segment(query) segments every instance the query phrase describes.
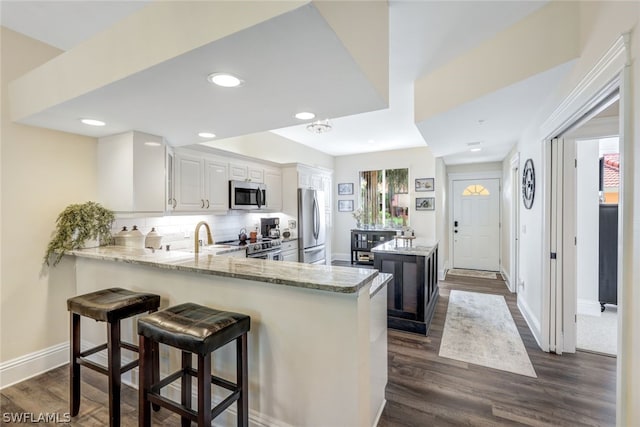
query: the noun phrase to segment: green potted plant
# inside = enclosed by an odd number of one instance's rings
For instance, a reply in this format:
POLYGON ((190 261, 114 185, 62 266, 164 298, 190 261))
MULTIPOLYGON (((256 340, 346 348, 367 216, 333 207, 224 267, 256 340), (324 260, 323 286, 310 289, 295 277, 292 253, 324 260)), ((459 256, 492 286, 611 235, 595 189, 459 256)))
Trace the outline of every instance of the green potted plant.
POLYGON ((99 241, 98 245, 105 245, 110 243, 111 239, 111 228, 115 217, 112 211, 95 202, 89 201, 81 204, 72 204, 66 207, 59 215, 56 221, 56 228, 48 245, 44 259, 45 265, 50 265, 52 258, 54 267, 59 262, 66 251, 85 247, 85 243, 91 240, 95 240, 99 241))

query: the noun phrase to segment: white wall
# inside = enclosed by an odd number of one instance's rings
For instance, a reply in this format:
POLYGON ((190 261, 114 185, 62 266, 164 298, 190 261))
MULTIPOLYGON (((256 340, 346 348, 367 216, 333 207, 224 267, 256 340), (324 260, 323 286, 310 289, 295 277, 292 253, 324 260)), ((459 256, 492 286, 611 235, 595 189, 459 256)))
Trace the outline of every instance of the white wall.
MULTIPOLYGON (((556 103, 550 108, 541 109, 541 116, 534 120, 518 142, 521 166, 527 158, 532 158, 536 169, 536 199, 531 210, 521 209, 521 245, 520 270, 524 285, 518 296, 518 305, 543 349, 547 346, 540 340, 543 336, 544 313, 542 304, 543 296, 546 292, 543 263, 547 262, 548 254, 544 252, 542 239, 544 214, 543 194, 546 170, 537 166, 543 164, 543 139, 553 136, 544 133, 542 126, 554 110, 593 68, 622 33, 632 30, 640 20, 640 4, 636 2, 618 2, 596 1, 592 2, 580 2, 581 36, 581 54, 566 84, 553 95, 556 103)), ((625 239, 621 246, 624 265, 621 280, 621 288, 625 294, 623 309, 620 313, 621 327, 619 335, 617 425, 635 425, 640 423, 640 408, 637 404, 640 398, 640 292, 635 292, 640 279, 640 176, 634 167, 640 157, 640 118, 636 110, 640 97, 640 70, 636 59, 640 56, 640 38, 635 30, 631 36, 628 75, 632 95, 624 103, 622 110, 627 112, 630 120, 626 125, 624 163, 626 185, 624 191, 629 203, 622 211, 623 224, 626 228, 625 239)), ((580 97, 594 96, 596 92, 580 93, 580 97)))
MULTIPOLYGON (((418 237, 437 239, 436 226, 436 211, 415 211, 415 178, 425 178, 436 177, 436 162, 429 147, 425 147, 336 157, 334 172, 334 188, 339 183, 354 183, 355 193, 357 192, 360 171, 396 168, 409 168, 409 192, 411 203, 409 214, 409 222, 418 237)), ((355 209, 359 206, 358 194, 351 196, 338 196, 335 190, 334 197, 334 210, 333 259, 350 260, 350 231, 357 224, 350 212, 337 212, 337 200, 354 199, 355 209)), ((436 196, 441 186, 447 183, 435 179, 435 192, 417 193, 421 196, 426 197, 436 196)), ((439 202, 436 198, 436 206, 439 202)))
POLYGON ((448 174, 457 173, 489 172, 500 171, 502 170, 502 162, 487 162, 485 163, 459 164, 453 165, 447 165, 446 171, 448 174))
POLYGON ((598 300, 599 266, 599 179, 599 140, 576 140, 577 169, 576 174, 576 210, 579 214, 576 217, 577 245, 576 272, 578 304, 577 308, 578 314, 600 316, 600 306, 598 300))
POLYGON ((439 279, 444 281, 444 274, 449 265, 449 242, 450 238, 449 227, 449 205, 447 197, 448 190, 447 177, 447 168, 442 159, 443 158, 436 158, 436 175, 435 177, 436 183, 441 183, 441 185, 436 184, 435 192, 436 202, 436 235, 439 242, 438 265, 439 279))
POLYGON ((519 162, 520 178, 522 174, 522 168, 527 159, 531 158, 533 162, 536 176, 534 201, 530 210, 521 205, 520 210, 520 236, 519 277, 521 281, 518 287, 518 304, 534 335, 540 344, 544 347, 541 336, 542 332, 542 295, 544 282, 542 261, 544 202, 544 185, 543 150, 542 137, 538 135, 533 136, 531 131, 523 140, 518 146, 520 154, 519 162))
POLYGON ((4 367, 6 362, 68 341, 68 315, 65 300, 76 293, 72 283, 50 286, 50 277, 64 272, 64 265, 57 269, 43 269, 43 256, 57 216, 68 204, 97 199, 97 139, 11 123, 6 93, 8 82, 60 54, 59 50, 2 27, 1 34, 2 124, 1 128, 2 176, 0 196, 2 200, 2 232, 0 314, 2 329, 0 336, 0 368, 4 367))
POLYGON ((502 220, 501 247, 502 254, 501 261, 501 270, 509 287, 512 292, 517 292, 518 281, 518 277, 515 277, 515 268, 511 264, 511 252, 514 247, 512 244, 514 236, 512 228, 514 227, 512 219, 515 204, 522 203, 520 199, 513 199, 514 188, 520 185, 519 179, 514 181, 512 160, 518 153, 516 143, 505 157, 502 164, 502 189, 501 222, 502 220))
POLYGON ((238 137, 211 141, 200 144, 207 146, 247 156, 269 161, 283 164, 290 163, 302 163, 312 166, 333 169, 334 165, 334 157, 305 145, 294 142, 271 132, 262 132, 238 137))

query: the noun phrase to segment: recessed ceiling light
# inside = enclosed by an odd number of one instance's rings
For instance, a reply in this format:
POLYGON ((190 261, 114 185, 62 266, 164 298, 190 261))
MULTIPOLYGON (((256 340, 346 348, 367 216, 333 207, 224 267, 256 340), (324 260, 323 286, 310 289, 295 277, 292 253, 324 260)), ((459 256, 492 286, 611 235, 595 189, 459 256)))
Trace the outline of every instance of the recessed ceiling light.
POLYGON ((482 148, 478 147, 473 147, 475 148, 471 148, 470 151, 474 152, 478 152, 482 150, 482 148))
POLYGON ((95 126, 105 126, 106 123, 102 121, 94 119, 81 119, 81 122, 88 125, 95 126))
POLYGON ((152 141, 148 141, 144 143, 144 145, 149 146, 155 147, 160 146, 161 146, 161 144, 160 142, 152 141))
POLYGON ((240 86, 244 83, 241 79, 233 75, 226 73, 213 73, 208 76, 208 79, 210 82, 222 87, 227 87, 231 88, 240 86))
POLYGON ((203 138, 214 138, 216 135, 212 133, 208 132, 201 132, 197 135, 203 138))
POLYGON ((310 112, 302 112, 295 114, 295 116, 298 119, 303 120, 307 120, 315 118, 315 114, 310 112))

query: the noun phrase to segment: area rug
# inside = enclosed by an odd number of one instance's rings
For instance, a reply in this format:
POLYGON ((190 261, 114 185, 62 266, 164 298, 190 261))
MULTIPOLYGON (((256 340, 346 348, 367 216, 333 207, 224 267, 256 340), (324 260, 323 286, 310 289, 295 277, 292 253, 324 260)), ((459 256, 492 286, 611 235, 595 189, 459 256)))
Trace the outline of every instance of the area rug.
POLYGON ((452 290, 450 293, 444 329, 439 352, 439 356, 510 372, 531 377, 537 377, 516 326, 503 296, 498 295, 452 290))
POLYGON ((478 270, 460 269, 454 269, 456 268, 447 270, 447 275, 463 276, 470 277, 489 279, 497 279, 497 274, 494 272, 478 270))

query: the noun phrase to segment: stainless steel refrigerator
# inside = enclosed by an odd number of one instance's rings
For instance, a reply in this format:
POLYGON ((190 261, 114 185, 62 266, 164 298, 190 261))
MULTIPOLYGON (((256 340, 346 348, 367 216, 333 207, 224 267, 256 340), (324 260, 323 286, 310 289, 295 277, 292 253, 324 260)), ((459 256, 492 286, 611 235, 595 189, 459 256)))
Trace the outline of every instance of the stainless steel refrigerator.
POLYGON ((325 238, 326 234, 325 227, 325 219, 324 192, 310 189, 298 189, 298 216, 299 238, 299 262, 315 264, 325 264, 325 238))

